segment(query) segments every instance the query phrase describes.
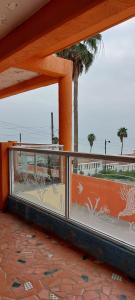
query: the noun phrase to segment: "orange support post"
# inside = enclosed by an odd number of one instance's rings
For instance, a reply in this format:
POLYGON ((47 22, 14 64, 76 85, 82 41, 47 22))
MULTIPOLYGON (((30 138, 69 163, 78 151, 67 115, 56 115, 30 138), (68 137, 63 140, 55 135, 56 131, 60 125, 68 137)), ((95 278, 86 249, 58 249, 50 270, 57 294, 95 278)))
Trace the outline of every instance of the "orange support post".
POLYGON ((70 73, 60 79, 59 86, 59 144, 64 145, 64 150, 67 151, 72 151, 72 73, 70 73))
POLYGON ((3 210, 6 206, 7 201, 9 193, 9 153, 8 149, 16 143, 14 142, 0 142, 0 210, 3 210))

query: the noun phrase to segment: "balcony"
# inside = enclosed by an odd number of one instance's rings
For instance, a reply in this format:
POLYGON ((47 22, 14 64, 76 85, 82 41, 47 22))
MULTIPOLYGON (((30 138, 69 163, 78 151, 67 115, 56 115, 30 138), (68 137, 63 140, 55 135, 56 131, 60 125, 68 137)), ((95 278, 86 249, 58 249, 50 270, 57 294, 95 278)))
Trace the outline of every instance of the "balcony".
MULTIPOLYGON (((9 150, 5 159, 9 160, 9 171, 10 189, 6 209, 11 213, 19 216, 32 224, 39 226, 49 234, 60 238, 62 247, 60 253, 68 252, 69 244, 76 248, 73 253, 75 261, 81 251, 84 261, 88 256, 93 265, 93 256, 95 261, 100 261, 106 263, 118 271, 112 270, 118 280, 125 275, 129 278, 135 279, 134 266, 135 268, 135 256, 134 252, 135 240, 134 236, 135 224, 134 192, 135 170, 135 157, 127 156, 109 156, 81 153, 67 152, 60 150, 45 149, 45 146, 25 145, 17 145, 13 146, 8 143, 7 148, 9 150), (63 244, 63 240, 68 244, 63 244)), ((1 177, 5 192, 5 169, 7 165, 5 163, 1 177)), ((4 218, 10 218, 11 216, 5 215, 4 218)), ((9 232, 5 233, 9 238, 9 232)), ((33 230, 31 226, 28 230, 33 230)), ((100 267, 103 264, 99 263, 100 267)))
POLYGON ((17 144, 10 142, 0 144, 1 168, 0 178, 1 182, 1 206, 7 213, 0 213, 1 243, 0 253, 1 265, 0 276, 2 284, 0 288, 0 293, 2 300, 11 299, 63 299, 67 300, 72 299, 76 300, 95 299, 101 300, 112 299, 130 300, 134 299, 135 262, 134 245, 135 247, 134 228, 135 224, 134 199, 135 164, 135 157, 129 156, 109 156, 81 153, 67 152, 62 150, 62 146, 17 144), (8 180, 11 184, 8 190, 8 180))
MULTIPOLYGON (((56 299, 71 300, 133 300, 135 293, 134 281, 135 277, 135 201, 134 175, 135 157, 126 157, 95 155, 81 153, 65 152, 60 148, 56 149, 43 145, 16 145, 12 142, 6 143, 0 142, 0 236, 1 240, 0 249, 0 300, 28 300, 56 299)), ((121 1, 93 1, 81 0, 76 6, 74 1, 36 1, 39 3, 33 5, 28 1, 17 1, 9 4, 1 0, 1 11, 6 11, 1 17, 0 78, 0 99, 13 95, 53 84, 58 84, 58 123, 60 144, 64 145, 64 150, 68 151, 72 150, 72 63, 54 56, 54 53, 84 39, 133 17, 135 13, 135 4, 133 0, 121 1)))

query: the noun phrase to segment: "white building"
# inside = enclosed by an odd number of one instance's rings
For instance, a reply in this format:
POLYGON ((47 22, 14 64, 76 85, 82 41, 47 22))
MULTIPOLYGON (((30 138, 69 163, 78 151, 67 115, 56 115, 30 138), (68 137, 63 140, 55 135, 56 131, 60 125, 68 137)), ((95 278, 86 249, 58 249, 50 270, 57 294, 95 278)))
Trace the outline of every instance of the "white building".
POLYGON ((126 163, 112 162, 107 163, 104 161, 100 160, 98 161, 82 162, 78 164, 78 173, 86 176, 93 175, 97 173, 100 173, 105 167, 107 172, 108 169, 108 171, 110 170, 118 172, 121 171, 134 171, 135 169, 135 163, 129 163, 131 164, 126 163))

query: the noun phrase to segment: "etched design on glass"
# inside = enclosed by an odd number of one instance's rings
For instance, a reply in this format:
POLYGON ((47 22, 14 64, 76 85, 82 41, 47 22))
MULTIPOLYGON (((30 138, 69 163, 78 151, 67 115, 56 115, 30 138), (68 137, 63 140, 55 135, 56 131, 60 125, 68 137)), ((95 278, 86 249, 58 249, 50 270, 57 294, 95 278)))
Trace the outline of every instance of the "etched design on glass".
POLYGON ((77 187, 78 194, 81 194, 82 193, 84 189, 83 185, 79 182, 78 186, 77 187))
POLYGON ((22 190, 26 191, 25 190, 25 187, 28 183, 29 182, 28 178, 28 174, 26 173, 20 172, 22 173, 16 173, 15 171, 15 182, 20 184, 22 188, 22 190))
POLYGON ((34 190, 35 190, 35 194, 36 193, 38 198, 40 199, 38 200, 44 201, 45 199, 45 194, 47 190, 47 186, 45 180, 46 179, 42 176, 40 176, 36 174, 34 174, 32 179, 28 177, 28 182, 32 185, 34 190))
POLYGON ((121 197, 124 202, 125 200, 126 206, 124 209, 124 210, 119 213, 118 218, 122 216, 127 216, 135 214, 135 186, 131 187, 125 186, 123 186, 120 192, 121 197))
POLYGON ((63 158, 58 155, 54 155, 29 153, 25 153, 18 151, 17 155, 14 155, 14 183, 12 193, 18 197, 37 205, 47 209, 55 211, 63 215, 65 211, 65 183, 63 177, 64 172, 63 167, 63 158))
POLYGON ((91 201, 90 197, 86 198, 88 199, 88 202, 85 204, 89 212, 93 215, 100 216, 109 215, 110 211, 108 207, 106 205, 99 208, 98 209, 98 205, 100 201, 100 197, 95 197, 95 203, 92 203, 92 199, 91 201))
MULTIPOLYGON (((125 217, 126 216, 131 216, 135 214, 135 186, 131 187, 125 186, 123 186, 120 192, 121 198, 124 202, 125 200, 126 205, 124 209, 124 210, 121 211, 118 216, 118 219, 123 216, 125 217)), ((131 231, 135 231, 135 222, 133 221, 131 222, 129 222, 129 227, 130 225, 129 230, 131 231)))

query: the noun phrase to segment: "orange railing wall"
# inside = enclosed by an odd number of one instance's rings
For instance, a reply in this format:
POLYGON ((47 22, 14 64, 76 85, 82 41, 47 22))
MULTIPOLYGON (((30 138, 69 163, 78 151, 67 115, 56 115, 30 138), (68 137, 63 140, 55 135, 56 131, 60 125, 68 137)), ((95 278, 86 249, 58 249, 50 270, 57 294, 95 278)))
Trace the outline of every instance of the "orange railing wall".
POLYGON ((133 190, 134 188, 132 184, 128 184, 116 182, 110 180, 100 179, 92 177, 73 174, 72 177, 71 191, 72 195, 71 194, 72 203, 76 203, 82 206, 88 207, 89 203, 89 199, 91 202, 94 209, 96 204, 96 200, 99 199, 96 211, 99 211, 102 207, 106 211, 108 211, 108 214, 113 217, 119 217, 119 218, 130 222, 135 221, 135 193, 133 190), (122 194, 126 196, 123 200, 122 194))

